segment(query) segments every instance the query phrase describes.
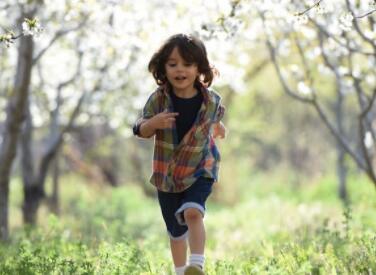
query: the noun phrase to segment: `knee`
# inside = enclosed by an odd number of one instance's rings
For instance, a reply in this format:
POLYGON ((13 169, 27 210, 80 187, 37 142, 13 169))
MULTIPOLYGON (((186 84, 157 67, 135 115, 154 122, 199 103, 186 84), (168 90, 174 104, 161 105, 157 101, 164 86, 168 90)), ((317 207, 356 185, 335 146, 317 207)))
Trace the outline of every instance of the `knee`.
POLYGON ((187 224, 188 223, 198 221, 202 219, 202 215, 200 211, 197 209, 193 208, 189 208, 184 211, 184 218, 187 224))

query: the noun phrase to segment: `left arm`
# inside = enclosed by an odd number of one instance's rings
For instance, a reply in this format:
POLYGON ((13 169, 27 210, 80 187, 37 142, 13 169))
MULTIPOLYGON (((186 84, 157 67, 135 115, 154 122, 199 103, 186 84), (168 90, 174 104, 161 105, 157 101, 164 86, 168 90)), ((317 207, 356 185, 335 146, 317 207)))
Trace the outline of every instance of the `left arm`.
POLYGON ((221 122, 214 123, 213 126, 213 138, 218 138, 222 139, 226 137, 226 133, 227 131, 223 123, 220 121, 221 122))

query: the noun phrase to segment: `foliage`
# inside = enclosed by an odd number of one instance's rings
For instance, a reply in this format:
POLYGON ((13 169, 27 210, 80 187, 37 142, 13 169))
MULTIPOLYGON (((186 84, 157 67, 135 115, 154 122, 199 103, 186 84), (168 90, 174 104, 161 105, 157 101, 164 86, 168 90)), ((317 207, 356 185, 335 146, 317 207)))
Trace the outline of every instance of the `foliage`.
MULTIPOLYGON (((373 274, 376 270, 375 225, 375 206, 370 193, 371 185, 367 184, 367 179, 354 175, 349 182, 353 197, 353 202, 350 209, 343 209, 331 188, 335 188, 334 177, 321 178, 318 183, 298 187, 279 180, 277 176, 259 174, 251 178, 243 178, 249 187, 237 203, 230 207, 215 203, 210 199, 206 221, 207 233, 207 274, 368 274, 373 274)), ((136 186, 126 186, 114 189, 104 188, 87 184, 77 184, 79 178, 75 177, 71 178, 67 177, 63 194, 63 215, 61 219, 51 215, 41 220, 42 226, 36 229, 15 228, 10 243, 0 245, 0 274, 173 274, 167 238, 157 202, 151 198, 146 198, 136 186)), ((13 196, 12 201, 20 202, 13 196)))

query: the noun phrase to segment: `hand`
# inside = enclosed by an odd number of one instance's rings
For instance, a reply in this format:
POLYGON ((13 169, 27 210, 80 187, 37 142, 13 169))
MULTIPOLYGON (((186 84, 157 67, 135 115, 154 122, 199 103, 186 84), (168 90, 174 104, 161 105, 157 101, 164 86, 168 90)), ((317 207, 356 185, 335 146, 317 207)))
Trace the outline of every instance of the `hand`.
POLYGON ((175 121, 176 120, 175 117, 179 115, 178 113, 174 112, 169 112, 166 110, 156 115, 150 119, 150 125, 155 129, 161 129, 172 128, 173 124, 175 121))
POLYGON ((223 123, 222 122, 218 122, 218 123, 213 124, 213 138, 220 138, 222 139, 226 137, 226 129, 223 123))

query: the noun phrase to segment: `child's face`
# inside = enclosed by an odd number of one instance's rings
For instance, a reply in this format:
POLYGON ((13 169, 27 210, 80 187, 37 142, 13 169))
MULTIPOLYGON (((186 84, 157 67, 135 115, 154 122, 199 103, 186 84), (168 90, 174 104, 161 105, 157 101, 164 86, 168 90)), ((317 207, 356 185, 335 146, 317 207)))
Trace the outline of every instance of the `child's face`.
POLYGON ((168 80, 171 84, 176 92, 180 92, 184 91, 187 92, 194 91, 193 88, 195 80, 199 74, 197 64, 193 63, 189 63, 184 60, 179 53, 177 47, 175 47, 168 58, 165 66, 166 76, 168 80))

